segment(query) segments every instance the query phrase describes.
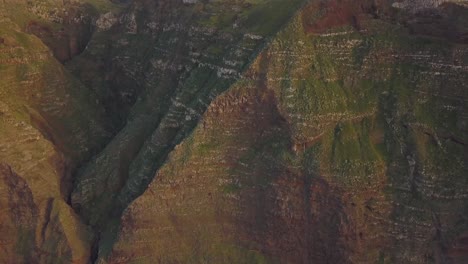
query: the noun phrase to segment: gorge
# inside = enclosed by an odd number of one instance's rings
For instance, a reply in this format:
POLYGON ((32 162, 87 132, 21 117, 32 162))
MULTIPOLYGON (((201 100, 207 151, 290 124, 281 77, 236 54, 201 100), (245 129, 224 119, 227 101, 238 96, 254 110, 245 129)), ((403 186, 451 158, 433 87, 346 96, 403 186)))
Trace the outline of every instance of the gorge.
POLYGON ((0 219, 0 263, 406 263, 468 263, 468 2, 461 0, 157 0, 2 0, 0 4, 0 219))

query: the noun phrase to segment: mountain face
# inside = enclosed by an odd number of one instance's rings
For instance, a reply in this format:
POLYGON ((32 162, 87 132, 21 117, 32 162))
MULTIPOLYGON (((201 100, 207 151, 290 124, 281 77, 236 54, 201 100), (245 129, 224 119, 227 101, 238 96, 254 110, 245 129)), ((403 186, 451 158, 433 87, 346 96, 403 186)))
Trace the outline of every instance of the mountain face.
POLYGON ((468 263, 468 4, 461 0, 428 0, 408 1, 374 0, 143 0, 125 1, 91 0, 3 0, 0 4, 0 242, 0 263, 455 263, 468 263))

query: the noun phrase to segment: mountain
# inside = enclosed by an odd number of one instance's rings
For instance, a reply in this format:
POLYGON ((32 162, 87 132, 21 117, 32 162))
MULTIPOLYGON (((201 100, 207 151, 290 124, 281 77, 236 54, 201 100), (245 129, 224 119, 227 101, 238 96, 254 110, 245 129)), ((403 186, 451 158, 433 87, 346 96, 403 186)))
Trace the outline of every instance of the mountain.
POLYGON ((157 0, 111 1, 103 0, 4 0, 0 5, 0 202, 3 213, 1 217, 0 263, 464 263, 468 261, 468 103, 468 8, 466 1, 314 0, 157 0))

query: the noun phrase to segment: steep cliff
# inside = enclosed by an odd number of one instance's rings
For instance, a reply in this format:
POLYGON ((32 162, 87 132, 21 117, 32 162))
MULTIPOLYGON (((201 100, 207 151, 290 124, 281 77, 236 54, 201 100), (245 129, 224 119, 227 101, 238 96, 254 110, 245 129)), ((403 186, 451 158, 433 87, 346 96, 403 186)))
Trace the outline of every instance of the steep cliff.
POLYGON ((91 42, 88 50, 72 66, 77 72, 96 80, 93 74, 89 75, 87 65, 97 65, 96 72, 110 72, 111 76, 121 76, 116 78, 107 76, 97 81, 103 95, 102 100, 110 113, 120 114, 126 120, 122 128, 105 149, 79 170, 71 199, 72 205, 87 223, 94 227, 99 236, 99 255, 108 253, 116 235, 122 211, 136 198, 144 192, 170 151, 190 133, 212 100, 234 83, 260 50, 301 5, 303 0, 293 1, 261 1, 243 2, 221 1, 201 3, 187 3, 175 1, 147 1, 135 2, 118 20, 122 22, 96 36, 96 42, 91 42), (103 49, 107 49, 105 56, 101 57, 103 49), (251 22, 257 20, 262 23, 251 22))
POLYGON ((124 1, 90 0, 57 0, 21 1, 5 0, 0 3, 0 189, 0 231, 0 263, 468 263, 468 111, 468 9, 465 1, 317 0, 219 0, 146 0, 124 1))
POLYGON ((110 259, 110 263, 451 263, 467 262, 468 201, 467 162, 467 51, 463 32, 453 33, 450 38, 432 31, 432 38, 414 28, 430 28, 436 21, 425 24, 420 19, 438 13, 439 21, 445 23, 462 23, 468 12, 455 6, 446 5, 437 10, 424 10, 424 14, 396 10, 370 2, 332 1, 319 3, 312 1, 283 29, 249 69, 230 89, 212 103, 193 134, 176 147, 147 190, 125 212, 119 238, 110 259), (448 15, 455 10, 461 15, 455 18, 448 15), (408 25, 397 25, 404 20, 408 25))

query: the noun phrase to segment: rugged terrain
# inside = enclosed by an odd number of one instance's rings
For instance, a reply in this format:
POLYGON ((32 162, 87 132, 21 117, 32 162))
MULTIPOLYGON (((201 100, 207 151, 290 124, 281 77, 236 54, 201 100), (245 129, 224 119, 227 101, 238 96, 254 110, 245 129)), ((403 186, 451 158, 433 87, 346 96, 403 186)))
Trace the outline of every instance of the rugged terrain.
POLYGON ((468 261, 468 150, 468 9, 465 1, 314 0, 160 1, 54 0, 27 1, 6 0, 0 3, 0 195, 1 213, 0 263, 464 263, 468 261))

